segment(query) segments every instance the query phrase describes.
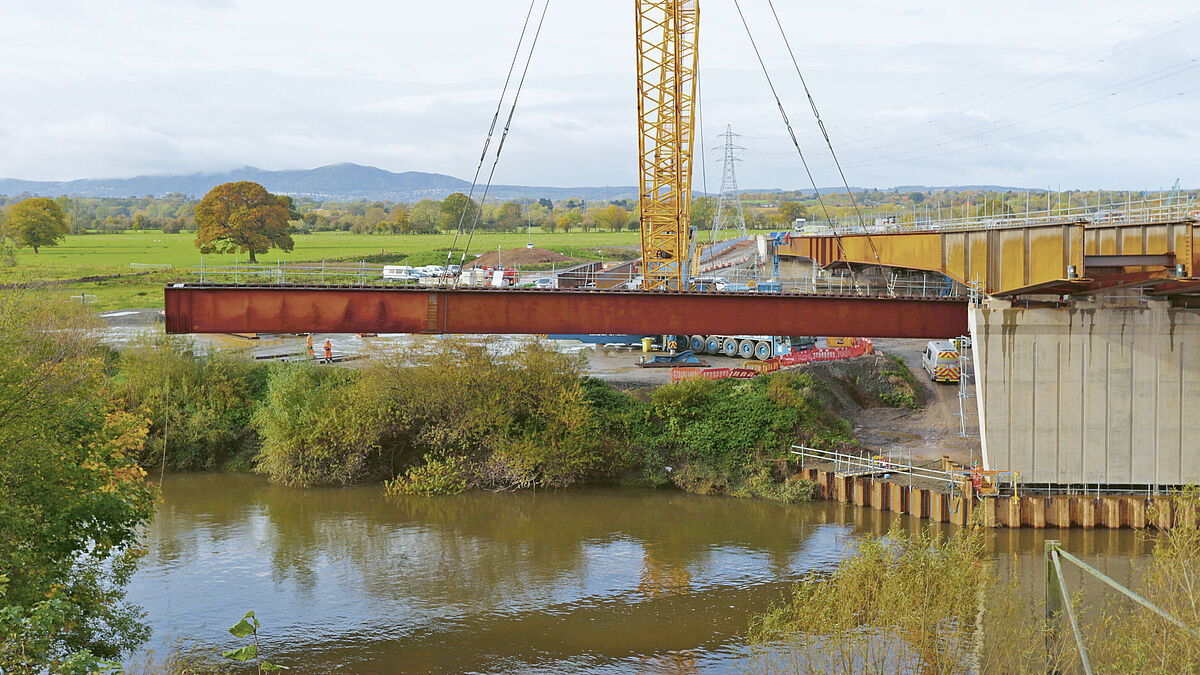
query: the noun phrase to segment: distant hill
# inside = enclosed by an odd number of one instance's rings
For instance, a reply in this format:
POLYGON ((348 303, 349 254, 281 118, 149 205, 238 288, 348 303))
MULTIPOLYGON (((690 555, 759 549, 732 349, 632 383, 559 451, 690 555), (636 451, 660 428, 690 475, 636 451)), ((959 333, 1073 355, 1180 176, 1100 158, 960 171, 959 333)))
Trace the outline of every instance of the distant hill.
MULTIPOLYGON (((215 186, 227 182, 248 180, 260 183, 273 193, 326 201, 380 201, 413 202, 423 199, 442 199, 451 193, 468 191, 471 183, 448 175, 415 171, 396 173, 374 167, 343 163, 304 170, 269 171, 248 166, 223 173, 200 173, 184 175, 157 175, 120 179, 87 179, 57 182, 0 178, 0 195, 13 196, 28 193, 36 196, 109 197, 159 197, 171 193, 181 193, 198 199, 215 186)), ((638 191, 635 186, 607 186, 553 187, 492 185, 488 198, 501 199, 531 198, 604 200, 635 199, 638 191)), ((1014 191, 1024 189, 998 186, 958 186, 950 187, 903 186, 886 189, 897 192, 944 190, 955 191, 979 189, 1014 191)), ((781 188, 769 189, 742 189, 741 193, 782 193, 781 188)), ((822 187, 822 194, 844 192, 844 188, 822 187)), ((811 197, 811 188, 796 191, 811 197)), ((865 189, 860 187, 851 187, 856 193, 865 189)))
MULTIPOLYGON (((26 193, 39 196, 106 197, 127 197, 160 196, 171 193, 180 193, 199 198, 216 185, 234 181, 253 181, 261 184, 273 193, 331 201, 353 201, 358 200, 411 202, 426 198, 441 199, 454 192, 465 192, 471 187, 469 182, 448 175, 413 171, 397 173, 377 168, 349 163, 343 163, 306 170, 272 171, 246 167, 223 173, 145 176, 123 179, 86 179, 60 182, 48 181, 30 181, 0 178, 0 194, 11 196, 26 193)), ((618 199, 635 197, 638 189, 630 186, 614 187, 542 187, 493 185, 488 195, 497 199, 530 198, 549 198, 618 199)))

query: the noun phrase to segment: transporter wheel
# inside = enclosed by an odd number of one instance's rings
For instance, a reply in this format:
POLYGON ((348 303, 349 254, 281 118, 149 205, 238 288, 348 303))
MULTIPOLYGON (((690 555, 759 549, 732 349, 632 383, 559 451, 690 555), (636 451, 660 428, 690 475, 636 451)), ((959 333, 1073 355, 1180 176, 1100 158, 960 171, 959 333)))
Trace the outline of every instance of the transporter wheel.
POLYGON ((689 336, 689 348, 695 353, 703 353, 705 343, 704 336, 700 335, 689 336))
POLYGON ((761 361, 765 361, 771 358, 773 350, 770 342, 760 341, 756 343, 754 348, 755 358, 761 361))
POLYGON ((755 343, 751 340, 741 340, 738 344, 738 355, 740 358, 749 359, 753 358, 755 353, 755 343))
POLYGON ((736 357, 738 353, 738 341, 733 338, 724 338, 721 351, 725 355, 731 357, 736 357))
POLYGON ((710 354, 717 354, 721 353, 722 342, 720 338, 716 336, 705 337, 703 353, 710 354))

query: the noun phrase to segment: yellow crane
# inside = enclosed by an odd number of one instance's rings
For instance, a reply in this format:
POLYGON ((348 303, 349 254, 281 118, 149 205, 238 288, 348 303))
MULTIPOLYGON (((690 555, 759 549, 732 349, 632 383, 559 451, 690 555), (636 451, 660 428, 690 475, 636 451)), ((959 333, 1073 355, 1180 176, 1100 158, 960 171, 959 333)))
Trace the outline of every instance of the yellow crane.
POLYGON ((636 8, 639 139, 639 211, 644 289, 684 289, 688 274, 694 110, 697 83, 699 0, 635 0, 636 8))

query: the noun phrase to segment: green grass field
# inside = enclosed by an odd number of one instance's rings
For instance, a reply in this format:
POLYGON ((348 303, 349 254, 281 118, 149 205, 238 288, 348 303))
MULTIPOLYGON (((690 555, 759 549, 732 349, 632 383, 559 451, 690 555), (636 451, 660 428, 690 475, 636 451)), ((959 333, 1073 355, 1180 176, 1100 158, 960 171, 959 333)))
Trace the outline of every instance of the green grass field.
MULTIPOLYGON (((0 267, 0 283, 24 283, 59 282, 47 287, 64 296, 95 295, 97 310, 162 307, 162 286, 168 283, 196 279, 192 269, 201 264, 201 255, 193 244, 195 233, 127 232, 122 234, 72 235, 55 247, 45 247, 36 255, 29 249, 18 250, 16 266, 0 267), (130 263, 173 266, 167 270, 131 269, 130 263), (87 277, 113 277, 93 280, 80 280, 87 277)), ((273 250, 259 258, 262 264, 309 262, 325 260, 355 260, 359 258, 410 256, 410 265, 441 264, 454 241, 454 235, 356 235, 339 232, 322 232, 294 236, 295 250, 289 253, 273 250)), ((535 247, 557 250, 573 257, 601 258, 598 247, 638 246, 638 232, 576 232, 566 234, 533 232, 529 236, 535 247)), ((491 251, 525 247, 527 234, 476 234, 471 243, 469 252, 482 254, 491 251)), ((202 257, 205 266, 234 264, 235 255, 207 255, 202 257)), ((459 239, 454 257, 456 262, 466 242, 465 237, 459 239)), ((245 264, 246 255, 238 255, 237 260, 245 264)))

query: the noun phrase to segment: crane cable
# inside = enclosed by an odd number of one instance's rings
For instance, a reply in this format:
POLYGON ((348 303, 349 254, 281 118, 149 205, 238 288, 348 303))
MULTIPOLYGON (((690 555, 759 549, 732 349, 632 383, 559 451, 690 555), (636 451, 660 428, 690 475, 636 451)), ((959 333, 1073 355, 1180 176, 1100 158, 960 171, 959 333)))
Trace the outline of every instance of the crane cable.
POLYGON ((743 13, 739 0, 734 0, 734 3, 768 84, 793 144, 800 158, 811 185, 813 186, 815 195, 829 224, 839 250, 845 259, 846 253, 827 206, 819 190, 783 105, 780 99, 752 33, 743 13))
POLYGON ((806 96, 831 155, 851 202, 860 225, 874 256, 877 264, 881 264, 880 257, 867 229, 858 203, 848 183, 841 165, 814 100, 811 94, 779 17, 776 11, 772 0, 767 1, 774 17, 806 96))
MULTIPOLYGON (((544 22, 547 13, 550 0, 545 0, 538 24, 531 42, 522 73, 517 85, 513 98, 488 176, 478 209, 476 210, 460 260, 460 271, 465 262, 465 257, 473 239, 473 235, 480 220, 483 205, 486 200, 505 141, 508 135, 520 96, 544 22)), ((456 287, 461 277, 454 277, 453 287, 456 287)), ((470 207, 469 202, 463 210, 470 207)))
MULTIPOLYGON (((481 155, 474 174, 468 196, 468 201, 472 198, 478 183, 478 179, 483 165, 485 161, 511 80, 529 25, 534 7, 538 0, 531 0, 521 33, 509 67, 498 103, 482 148, 481 155)), ((450 267, 452 255, 462 231, 467 210, 464 206, 458 222, 454 239, 451 246, 447 251, 446 267, 450 267)), ((445 283, 446 276, 443 276, 439 281, 439 286, 445 283)))

